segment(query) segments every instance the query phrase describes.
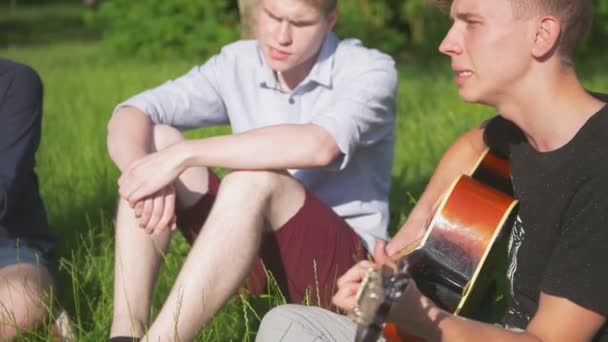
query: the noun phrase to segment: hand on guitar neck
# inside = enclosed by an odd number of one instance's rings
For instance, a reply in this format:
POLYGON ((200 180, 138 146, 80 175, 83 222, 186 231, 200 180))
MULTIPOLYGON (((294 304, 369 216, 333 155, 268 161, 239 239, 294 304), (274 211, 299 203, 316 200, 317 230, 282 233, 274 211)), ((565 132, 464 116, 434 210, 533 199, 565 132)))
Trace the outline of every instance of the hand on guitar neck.
MULTIPOLYGON (((338 290, 333 299, 334 304, 349 314, 350 318, 359 325, 355 342, 377 342, 382 335, 391 342, 401 341, 406 342, 424 341, 412 336, 404 340, 399 337, 406 334, 397 334, 396 327, 392 326, 393 332, 385 328, 385 322, 390 321, 391 311, 394 303, 402 298, 407 301, 413 300, 418 303, 417 296, 421 301, 423 297, 407 272, 406 258, 402 259, 399 264, 385 252, 386 243, 378 240, 374 249, 374 262, 365 260, 353 267, 338 280, 338 290)), ((409 315, 419 310, 411 309, 409 315)), ((419 317, 423 316, 421 311, 419 317)))
MULTIPOLYGON (((387 322, 398 322, 401 331, 412 331, 428 337, 437 334, 437 318, 447 314, 462 315, 468 317, 480 315, 478 308, 485 298, 491 298, 494 284, 489 272, 481 272, 486 269, 491 270, 502 254, 500 246, 506 243, 504 227, 511 227, 517 202, 510 194, 508 172, 494 172, 508 168, 508 164, 486 151, 471 174, 458 176, 437 206, 417 206, 404 226, 387 247, 384 242, 378 242, 374 249, 375 264, 368 261, 360 262, 337 281, 339 289, 334 298, 334 304, 352 315, 359 326, 357 341, 376 341, 382 334, 382 327, 387 322)), ((394 326, 386 324, 383 335, 390 341, 417 341, 412 338, 400 339, 394 326)))

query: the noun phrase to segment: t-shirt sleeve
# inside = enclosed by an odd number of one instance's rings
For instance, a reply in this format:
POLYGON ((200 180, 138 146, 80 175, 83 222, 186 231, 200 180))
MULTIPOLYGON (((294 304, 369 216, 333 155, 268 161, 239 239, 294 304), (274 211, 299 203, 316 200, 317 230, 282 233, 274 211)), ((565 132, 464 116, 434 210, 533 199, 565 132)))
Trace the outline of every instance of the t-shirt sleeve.
POLYGON ((388 56, 377 60, 365 70, 361 70, 341 79, 335 81, 335 97, 330 106, 313 116, 311 122, 324 128, 333 136, 342 154, 340 158, 336 159, 331 168, 344 169, 358 147, 372 145, 394 134, 396 109, 397 72, 392 59, 388 56))
POLYGON ((485 144, 494 152, 505 157, 510 157, 510 149, 511 145, 519 143, 524 140, 523 134, 517 126, 508 120, 498 115, 488 120, 485 124, 484 135, 483 137, 485 144))
POLYGON ((225 124, 229 122, 225 105, 221 95, 222 69, 228 67, 231 59, 226 53, 221 53, 209 59, 205 64, 193 68, 187 73, 176 79, 168 81, 158 87, 147 90, 119 104, 116 109, 125 106, 133 106, 145 112, 154 123, 168 125, 182 129, 189 129, 207 126, 225 124))
POLYGON ((550 258, 549 264, 541 285, 541 290, 550 295, 565 298, 581 306, 602 314, 608 314, 608 276, 606 262, 608 258, 608 195, 608 181, 603 175, 595 177, 584 182, 574 196, 569 207, 563 217, 568 218, 563 226, 557 245, 550 258))
POLYGON ((0 221, 5 218, 19 200, 27 183, 32 177, 35 161, 35 154, 40 141, 43 91, 42 83, 37 73, 31 68, 21 64, 15 64, 11 71, 0 78, 0 83, 5 81, 9 84, 5 93, 0 95, 1 100, 0 109, 0 221))

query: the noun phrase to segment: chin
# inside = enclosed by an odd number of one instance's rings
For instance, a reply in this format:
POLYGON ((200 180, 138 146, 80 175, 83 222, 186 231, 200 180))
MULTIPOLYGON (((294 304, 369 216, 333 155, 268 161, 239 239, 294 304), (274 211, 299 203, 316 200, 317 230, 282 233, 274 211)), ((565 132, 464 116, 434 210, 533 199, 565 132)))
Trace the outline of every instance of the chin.
POLYGON ((480 103, 478 104, 484 103, 483 99, 480 93, 478 92, 472 91, 474 90, 464 88, 460 88, 459 91, 459 95, 462 100, 467 103, 480 103))
POLYGON ((268 64, 272 70, 276 72, 280 72, 284 73, 292 68, 291 63, 290 63, 286 61, 278 61, 270 59, 268 59, 268 64))
POLYGON ((476 97, 472 96, 472 95, 467 93, 463 93, 461 90, 459 93, 460 99, 467 103, 476 103, 476 97))

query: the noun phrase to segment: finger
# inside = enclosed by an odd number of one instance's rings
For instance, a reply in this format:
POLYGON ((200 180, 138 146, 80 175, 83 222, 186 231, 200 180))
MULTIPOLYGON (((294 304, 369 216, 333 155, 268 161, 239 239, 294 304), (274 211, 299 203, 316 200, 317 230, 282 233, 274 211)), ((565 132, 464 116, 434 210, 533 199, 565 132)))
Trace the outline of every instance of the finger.
POLYGON ((376 265, 379 266, 385 265, 391 268, 394 273, 397 269, 397 265, 395 261, 386 253, 386 242, 382 240, 377 240, 374 249, 374 257, 376 265))
POLYGON ((171 230, 171 231, 175 231, 177 228, 177 222, 176 224, 177 217, 174 215, 171 220, 169 225, 171 230))
POLYGON ((131 173, 130 169, 126 169, 119 178, 117 184, 118 182, 119 193, 121 197, 126 198, 131 194, 133 190, 132 187, 132 183, 130 180, 129 174, 131 173))
POLYGON ((359 288, 360 284, 356 283, 352 283, 339 289, 333 297, 332 300, 333 304, 346 312, 350 312, 357 304, 357 300, 356 295, 359 288))
POLYGON ((121 197, 128 200, 128 196, 130 193, 128 190, 126 185, 124 183, 123 185, 119 185, 118 190, 120 197, 121 197))
POLYGON ((393 255, 398 253, 408 246, 412 241, 411 233, 404 225, 395 235, 389 242, 386 247, 386 250, 389 255, 393 255))
POLYGON ((148 198, 143 201, 144 203, 142 212, 141 216, 139 220, 139 225, 140 227, 145 229, 147 226, 153 211, 153 200, 152 198, 148 198))
POLYGON ((143 181, 141 177, 130 176, 131 172, 121 175, 122 181, 119 185, 119 190, 120 196, 124 198, 128 201, 134 206, 138 201, 142 200, 144 196, 138 196, 142 192, 138 190, 144 185, 142 183, 143 181))
POLYGON ((164 195, 164 208, 162 216, 159 221, 155 230, 155 232, 159 234, 169 228, 170 228, 170 222, 173 218, 175 216, 174 212, 175 202, 175 195, 171 193, 164 195))
POLYGON ((133 195, 134 191, 135 193, 135 188, 132 187, 135 186, 131 183, 127 183, 119 187, 119 189, 118 189, 120 197, 124 198, 125 200, 129 202, 130 207, 133 208, 139 200, 143 199, 141 198, 135 198, 133 195))
POLYGON ((136 188, 131 192, 128 194, 126 198, 131 202, 135 202, 135 203, 146 197, 151 196, 155 193, 146 189, 146 185, 142 183, 143 184, 138 184, 136 188))
POLYGON ((387 245, 386 250, 389 255, 393 255, 400 252, 423 237, 432 218, 432 211, 430 211, 425 215, 410 215, 406 221, 387 245))
POLYGON ((154 233, 158 227, 158 224, 163 214, 164 210, 164 198, 161 194, 157 194, 154 198, 154 208, 152 212, 151 216, 146 228, 150 233, 154 233))
POLYGON ((134 211, 135 217, 140 218, 141 216, 142 215, 144 202, 142 201, 138 201, 140 202, 137 202, 133 209, 134 209, 134 211))
POLYGON ((374 263, 367 260, 363 260, 358 263, 350 269, 336 281, 339 288, 340 287, 347 283, 356 282, 360 282, 365 276, 370 268, 374 268, 374 263))
POLYGON ((385 241, 381 240, 376 240, 376 242, 374 246, 374 252, 373 252, 375 263, 379 265, 382 265, 387 261, 388 257, 386 254, 385 249, 386 245, 385 241))

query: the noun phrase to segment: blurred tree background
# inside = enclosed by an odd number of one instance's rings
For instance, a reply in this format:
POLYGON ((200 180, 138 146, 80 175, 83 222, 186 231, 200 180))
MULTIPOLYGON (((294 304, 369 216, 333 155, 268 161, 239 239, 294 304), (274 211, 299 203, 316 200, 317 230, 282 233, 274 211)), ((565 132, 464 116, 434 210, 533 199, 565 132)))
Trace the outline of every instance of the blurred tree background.
MULTIPOLYGON (((251 7, 256 0, 181 0, 166 1, 145 0, 97 0, 101 2, 99 9, 88 17, 89 23, 103 31, 103 38, 109 47, 120 55, 133 55, 152 59, 195 54, 206 56, 217 51, 222 45, 239 37, 251 37, 252 33, 250 29, 253 18, 246 13, 253 13, 251 7), (242 27, 239 23, 239 15, 245 15, 242 27), (241 27, 245 32, 241 34, 241 27)), ((446 14, 422 0, 339 0, 340 17, 336 30, 341 37, 358 37, 368 46, 378 48, 396 57, 412 54, 435 55, 436 47, 449 24, 446 14)), ((596 12, 594 29, 586 46, 586 49, 600 47, 608 35, 608 0, 595 0, 596 12)))
MULTIPOLYGON (((44 42, 51 31, 59 35, 68 33, 58 27, 81 27, 82 22, 87 24, 77 33, 71 32, 69 36, 84 37, 99 36, 110 51, 118 56, 131 56, 153 60, 178 56, 204 58, 218 51, 221 46, 240 37, 252 37, 251 26, 254 21, 249 13, 253 13, 252 6, 257 0, 175 0, 169 1, 138 0, 4 0, 9 13, 17 8, 25 8, 43 4, 47 5, 80 4, 90 9, 83 18, 66 15, 71 9, 67 7, 46 18, 31 18, 39 22, 27 23, 5 20, 0 24, 0 46, 5 46, 13 42, 44 42)), ((446 15, 423 0, 339 0, 340 17, 336 30, 341 37, 358 37, 368 46, 378 48, 397 58, 410 55, 436 56, 436 47, 449 24, 449 20, 446 15)), ((594 28, 583 52, 602 48, 608 36, 608 0, 594 0, 596 7, 594 28)))

